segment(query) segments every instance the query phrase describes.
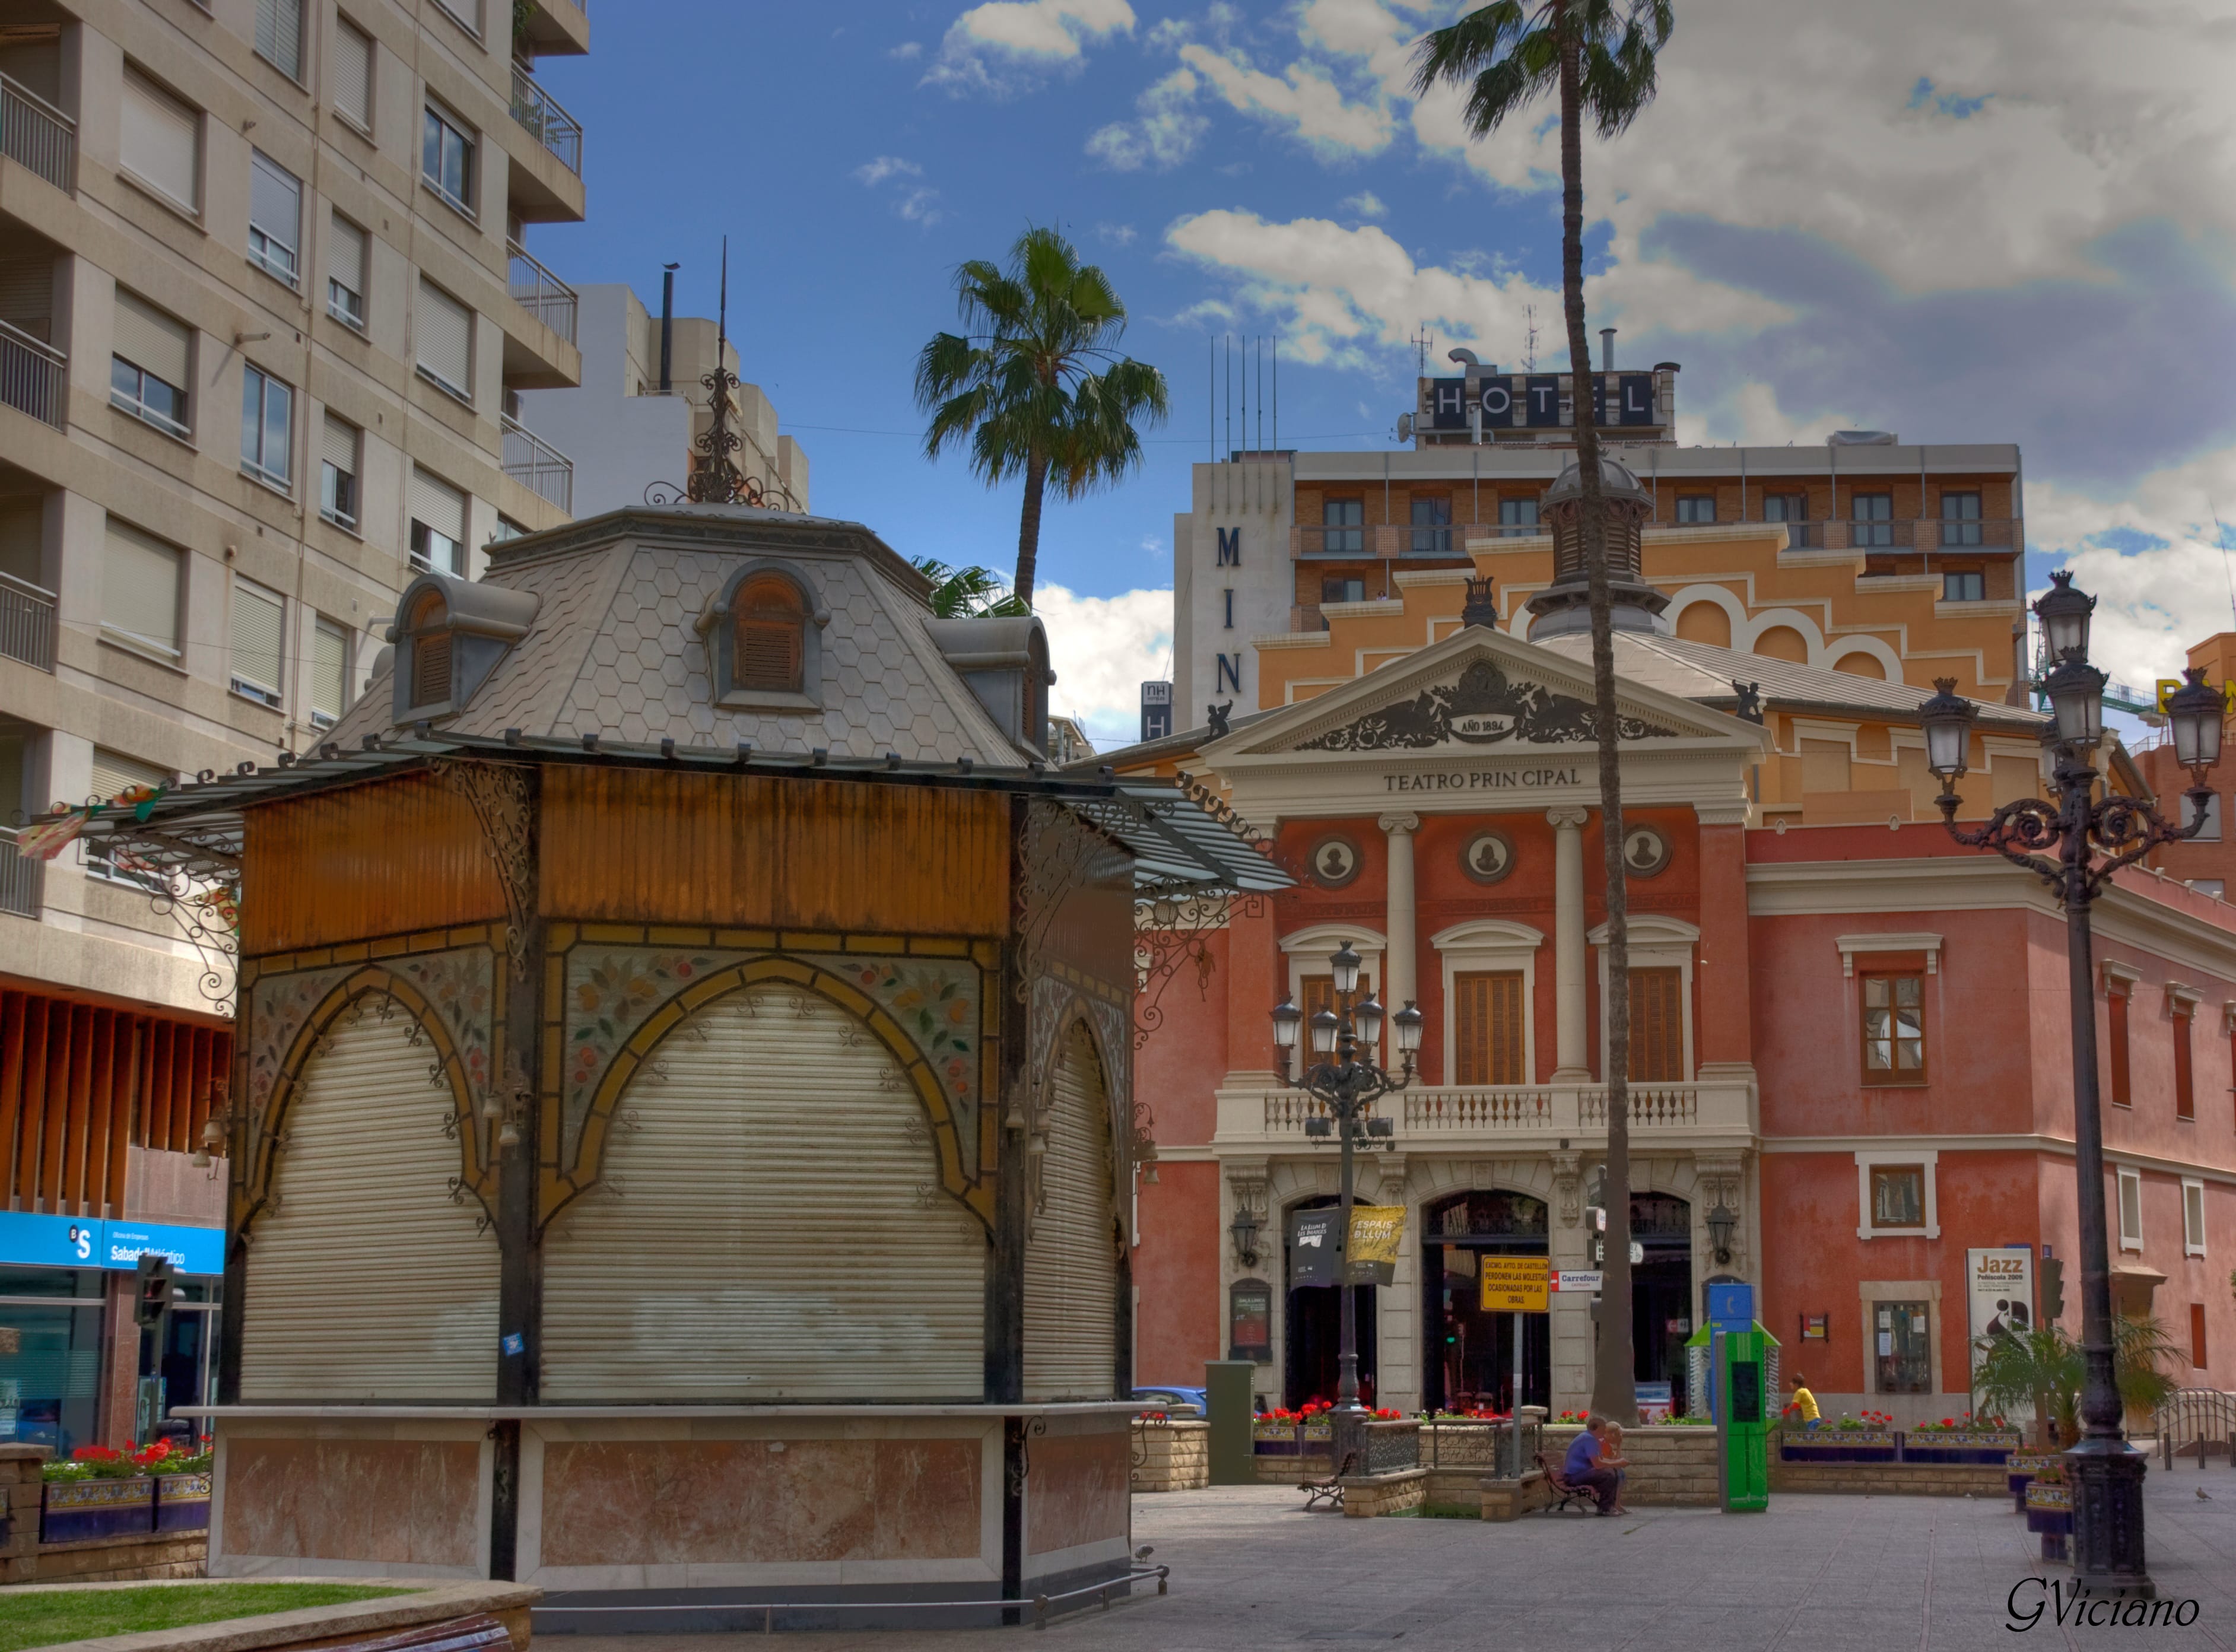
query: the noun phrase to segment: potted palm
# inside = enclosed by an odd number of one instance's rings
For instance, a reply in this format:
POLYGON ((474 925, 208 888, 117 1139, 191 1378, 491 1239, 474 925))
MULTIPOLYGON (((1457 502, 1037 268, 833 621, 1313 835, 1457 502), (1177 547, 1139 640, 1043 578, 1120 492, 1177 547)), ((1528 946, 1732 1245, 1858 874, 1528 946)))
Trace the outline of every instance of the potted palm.
MULTIPOLYGON (((2022 1333, 2003 1333, 1979 1339, 1974 1382, 1975 1405, 1983 1412, 2013 1415, 2030 1412, 2034 1422, 2033 1449, 2014 1451, 2006 1461, 2016 1507, 2027 1510, 2029 1484, 2061 1464, 2061 1451, 2080 1438, 2079 1405, 2085 1366, 2080 1346, 2055 1324, 2022 1333)), ((2114 1371, 2123 1405, 2128 1412, 2154 1410, 2175 1386, 2160 1365, 2175 1349, 2156 1319, 2119 1316, 2114 1321, 2114 1371)))

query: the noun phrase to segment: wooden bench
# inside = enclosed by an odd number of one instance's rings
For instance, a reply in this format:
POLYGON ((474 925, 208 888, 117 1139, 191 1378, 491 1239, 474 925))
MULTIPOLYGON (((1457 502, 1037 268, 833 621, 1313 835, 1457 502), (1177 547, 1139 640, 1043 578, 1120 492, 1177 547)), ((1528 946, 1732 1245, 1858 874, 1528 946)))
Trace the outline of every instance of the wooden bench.
POLYGON ((497 1617, 480 1614, 363 1639, 335 1642, 324 1649, 324 1652, 510 1652, 513 1643, 503 1624, 497 1617))
POLYGON ((1305 1511, 1311 1511, 1324 1503, 1332 1509, 1341 1510, 1344 1506, 1343 1479, 1355 1472, 1358 1460, 1357 1451, 1346 1452, 1331 1477, 1323 1482, 1301 1481, 1297 1488, 1306 1494, 1305 1511))
POLYGON ((1597 1513, 1598 1495, 1595 1488, 1569 1480, 1555 1453, 1540 1451, 1536 1457, 1537 1466, 1543 1472, 1552 1500, 1547 1504, 1546 1512, 1559 1513, 1567 1510, 1572 1504, 1581 1506, 1585 1512, 1597 1513))

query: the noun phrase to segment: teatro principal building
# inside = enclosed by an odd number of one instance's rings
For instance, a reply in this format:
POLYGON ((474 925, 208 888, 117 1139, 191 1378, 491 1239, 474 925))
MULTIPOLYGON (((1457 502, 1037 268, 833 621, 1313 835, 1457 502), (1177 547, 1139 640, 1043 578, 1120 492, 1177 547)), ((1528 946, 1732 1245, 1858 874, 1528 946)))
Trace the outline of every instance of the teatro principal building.
MULTIPOLYGON (((2021 603, 1926 591, 1928 579, 1756 521, 1656 524, 1651 492, 1611 460, 1606 479, 1622 524, 1616 659, 1630 915, 1630 980, 1608 981, 1589 644, 1573 535, 1574 467, 1546 490, 1524 532, 1466 539, 1466 557, 1410 566, 1398 536, 1378 597, 1325 603, 1292 631, 1253 637, 1254 703, 1186 707, 1180 730, 1102 759, 1131 773, 1185 773, 1261 835, 1297 885, 1210 913, 1194 947, 1171 936, 1144 991, 1136 1096, 1154 1113, 1159 1177, 1137 1188, 1135 1380, 1200 1384, 1207 1359, 1254 1359, 1266 1405, 1334 1397, 1336 1291, 1295 1282, 1295 1221, 1337 1195, 1337 1150, 1305 1129, 1316 1103, 1280 1082, 1269 1012, 1286 996, 1310 1015, 1331 997, 1330 954, 1347 941, 1389 1008, 1416 1001, 1424 1018, 1418 1079, 1379 1104, 1391 1133, 1361 1158, 1359 1198, 1405 1209, 1404 1241, 1391 1283, 1360 1292, 1362 1365, 1376 1403, 1406 1409, 1513 1402, 1571 1407, 1587 1401, 1597 1304, 1588 1292, 1556 1293, 1542 1315, 1483 1312, 1479 1282, 1486 1257, 1543 1257, 1549 1270, 1595 1267, 1609 991, 1631 994, 1632 1201, 1638 1377, 1677 1385, 1710 1277, 1754 1281, 1762 1318, 1832 1412, 1875 1407, 1911 1422, 1963 1409, 1980 1313, 2020 1320, 2058 1311, 2041 1263, 2077 1257, 2064 921, 2049 890, 1992 854, 1960 848, 1943 828, 1917 717, 1938 676, 1980 702, 1962 818, 2041 789, 2041 718, 2013 686, 2021 603), (2022 1281, 1983 1311, 1968 1251, 2023 1251, 2022 1281)), ((2158 1318, 2187 1366, 2169 1372, 2180 1385, 2236 1388, 2236 908, 2160 876, 2127 872, 2095 907, 2095 1003, 2103 1056, 2116 1301, 2158 1318)), ((2128 752, 2108 736, 2097 766, 2115 791, 2144 789, 2128 752)), ((2078 1261, 2063 1285, 2063 1323, 2078 1329, 2078 1261)))

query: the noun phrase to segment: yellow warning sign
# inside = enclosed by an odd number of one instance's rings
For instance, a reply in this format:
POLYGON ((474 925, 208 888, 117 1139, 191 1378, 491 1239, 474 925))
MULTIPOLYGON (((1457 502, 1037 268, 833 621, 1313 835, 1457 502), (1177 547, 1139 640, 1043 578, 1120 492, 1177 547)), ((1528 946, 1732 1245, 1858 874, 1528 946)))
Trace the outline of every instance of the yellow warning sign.
POLYGON ((1487 1312, 1512 1313, 1542 1313, 1548 1311, 1548 1267, 1544 1256, 1481 1256, 1481 1308, 1487 1312))

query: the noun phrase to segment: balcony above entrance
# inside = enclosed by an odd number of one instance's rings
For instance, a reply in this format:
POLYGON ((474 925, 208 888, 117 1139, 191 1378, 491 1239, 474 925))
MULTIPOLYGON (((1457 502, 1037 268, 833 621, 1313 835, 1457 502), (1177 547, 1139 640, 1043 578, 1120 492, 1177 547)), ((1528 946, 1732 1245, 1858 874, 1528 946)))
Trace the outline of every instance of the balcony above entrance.
MULTIPOLYGON (((1606 1140, 1607 1092, 1603 1084, 1414 1088, 1378 1104, 1392 1122, 1396 1150, 1456 1151, 1494 1148, 1502 1154, 1593 1148, 1606 1140)), ((1633 1083, 1629 1089, 1633 1149, 1750 1145, 1759 1126, 1754 1085, 1741 1079, 1678 1083, 1633 1083)), ((1295 1091, 1253 1088, 1222 1088, 1218 1093, 1218 1129, 1213 1146, 1263 1151, 1306 1148, 1305 1122, 1321 1108, 1316 1099, 1295 1091)))

